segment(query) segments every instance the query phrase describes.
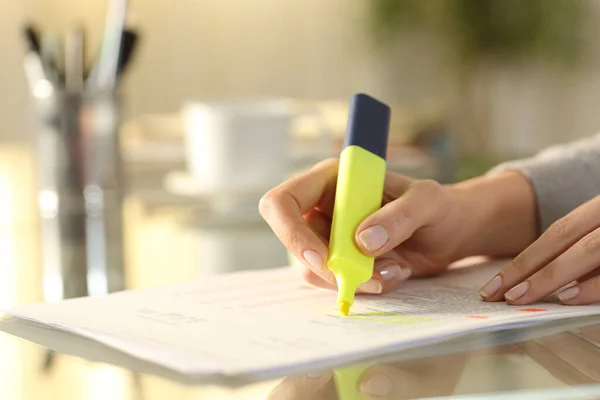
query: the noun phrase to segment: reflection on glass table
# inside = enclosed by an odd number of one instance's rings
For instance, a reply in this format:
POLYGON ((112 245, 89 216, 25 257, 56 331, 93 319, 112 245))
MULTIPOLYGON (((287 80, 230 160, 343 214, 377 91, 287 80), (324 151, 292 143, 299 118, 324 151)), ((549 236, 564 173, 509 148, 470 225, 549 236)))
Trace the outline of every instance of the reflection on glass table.
MULTIPOLYGON (((600 387, 597 383, 600 376, 600 368, 596 366, 600 361, 600 349, 597 341, 600 328, 596 326, 569 332, 562 332, 525 341, 521 341, 512 334, 491 334, 495 341, 508 343, 492 347, 460 351, 460 347, 474 348, 474 343, 455 343, 446 349, 438 348, 439 354, 397 362, 391 361, 344 368, 326 373, 286 378, 276 386, 270 394, 269 400, 303 400, 307 399, 324 400, 406 399, 423 398, 511 398, 554 399, 600 399, 600 387)), ((521 339, 534 332, 521 332, 521 339)))
POLYGON ((266 382, 237 382, 226 387, 218 385, 208 379, 200 381, 131 357, 90 340, 44 327, 35 323, 10 318, 2 321, 1 329, 60 352, 62 365, 44 374, 37 368, 45 348, 21 339, 0 335, 0 344, 11 344, 29 355, 22 359, 29 374, 23 376, 29 397, 2 396, 8 399, 45 398, 32 396, 51 390, 62 398, 107 398, 108 388, 98 389, 98 370, 105 371, 102 380, 109 387, 114 399, 158 399, 177 394, 187 399, 351 400, 377 399, 454 398, 507 398, 580 399, 600 398, 600 328, 598 317, 493 333, 478 333, 432 346, 425 346, 372 360, 362 365, 350 365, 331 371, 319 371, 301 376, 291 376, 266 382), (84 378, 78 385, 70 386, 64 380, 84 378), (91 388, 92 381, 96 381, 94 397, 86 394, 91 388))

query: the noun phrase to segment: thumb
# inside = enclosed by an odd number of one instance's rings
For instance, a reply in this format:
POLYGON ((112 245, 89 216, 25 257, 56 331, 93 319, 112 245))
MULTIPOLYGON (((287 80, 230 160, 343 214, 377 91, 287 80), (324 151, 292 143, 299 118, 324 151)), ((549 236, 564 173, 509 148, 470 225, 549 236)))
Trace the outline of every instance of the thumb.
POLYGON ((355 240, 358 246, 365 254, 377 257, 392 250, 412 236, 416 230, 435 221, 444 202, 445 194, 444 188, 438 183, 434 181, 425 180, 414 182, 402 196, 387 204, 367 218, 360 224, 357 230, 355 240))

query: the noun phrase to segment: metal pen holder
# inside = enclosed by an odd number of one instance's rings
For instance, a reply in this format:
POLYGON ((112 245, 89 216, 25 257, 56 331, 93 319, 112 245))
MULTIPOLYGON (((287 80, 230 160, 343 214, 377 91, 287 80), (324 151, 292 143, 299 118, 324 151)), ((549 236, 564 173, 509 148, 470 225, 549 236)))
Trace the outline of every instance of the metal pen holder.
POLYGON ((124 289, 125 283, 122 232, 122 203, 124 186, 118 133, 120 122, 119 94, 115 91, 90 94, 81 93, 73 94, 62 91, 48 96, 36 96, 38 123, 36 134, 39 172, 39 207, 41 219, 41 233, 44 294, 46 301, 94 295, 100 295, 124 289))

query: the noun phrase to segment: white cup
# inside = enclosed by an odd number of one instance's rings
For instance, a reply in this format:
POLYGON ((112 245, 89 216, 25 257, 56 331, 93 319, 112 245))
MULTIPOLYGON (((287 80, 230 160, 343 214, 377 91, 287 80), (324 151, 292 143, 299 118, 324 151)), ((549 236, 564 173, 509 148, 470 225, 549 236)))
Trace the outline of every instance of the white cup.
MULTIPOLYGON (((185 147, 188 171, 199 184, 210 194, 247 196, 257 195, 278 184, 286 178, 293 161, 291 134, 292 123, 296 117, 315 112, 299 109, 290 101, 283 99, 253 101, 233 101, 198 103, 188 103, 183 110, 183 118, 185 126, 185 147)), ((318 148, 330 146, 330 135, 320 132, 318 148)))

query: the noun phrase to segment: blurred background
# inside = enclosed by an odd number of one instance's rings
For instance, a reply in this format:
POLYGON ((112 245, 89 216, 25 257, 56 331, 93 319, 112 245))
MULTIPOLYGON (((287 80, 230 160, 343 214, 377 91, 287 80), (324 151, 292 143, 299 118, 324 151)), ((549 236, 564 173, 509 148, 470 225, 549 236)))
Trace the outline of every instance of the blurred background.
POLYGON ((288 264, 287 255, 257 214, 256 203, 265 190, 322 159, 338 155, 345 129, 349 99, 356 92, 365 92, 393 106, 388 167, 415 177, 450 182, 480 174, 502 160, 530 155, 547 146, 594 134, 600 125, 595 105, 600 98, 600 56, 597 42, 600 1, 591 0, 362 0, 358 1, 198 0, 90 0, 82 3, 62 0, 3 1, 0 15, 4 53, 0 78, 1 150, 4 229, 13 241, 16 227, 30 236, 14 257, 28 266, 9 273, 45 299, 78 296, 244 269, 257 269, 288 264), (23 281, 18 274, 32 275, 23 281))
MULTIPOLYGON (((502 160, 530 155, 547 146, 592 135, 600 128, 600 44, 600 0, 302 0, 83 0, 3 0, 0 4, 0 47, 3 51, 0 84, 0 308, 19 303, 101 294, 117 290, 176 282, 240 270, 271 268, 289 264, 288 255, 258 215, 256 204, 261 195, 272 186, 324 158, 338 155, 344 133, 350 96, 358 92, 369 94, 393 106, 388 167, 411 176, 450 182, 480 174, 502 160)), ((0 373, 0 390, 37 390, 16 384, 16 369, 0 373)), ((18 351, 6 344, 3 355, 18 351)), ((72 367, 69 374, 85 373, 72 367)), ((53 365, 50 356, 43 368, 53 365)))
POLYGON ((28 265, 9 274, 32 274, 25 282, 47 299, 77 296, 243 269, 257 269, 288 264, 287 255, 257 214, 256 202, 267 189, 320 160, 338 154, 344 134, 349 98, 357 92, 369 93, 393 106, 388 167, 411 176, 450 182, 480 174, 501 160, 531 155, 546 146, 594 134, 600 125, 595 106, 600 98, 600 56, 597 42, 600 2, 592 0, 363 0, 359 1, 197 0, 90 0, 82 3, 62 0, 2 1, 0 16, 4 54, 0 82, 2 197, 5 234, 14 241, 16 229, 31 236, 15 254, 15 262, 28 265))

